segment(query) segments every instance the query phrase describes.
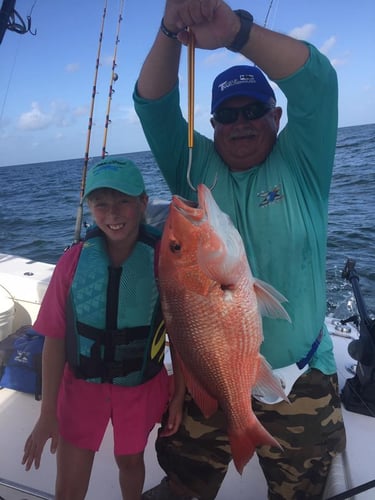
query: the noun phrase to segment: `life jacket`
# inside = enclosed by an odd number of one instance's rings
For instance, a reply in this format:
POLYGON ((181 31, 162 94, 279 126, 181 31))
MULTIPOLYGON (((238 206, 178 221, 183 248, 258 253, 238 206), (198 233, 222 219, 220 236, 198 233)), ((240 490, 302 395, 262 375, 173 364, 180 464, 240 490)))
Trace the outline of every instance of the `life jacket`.
POLYGON ((129 258, 119 267, 112 267, 105 247, 105 239, 102 232, 96 227, 88 232, 83 245, 68 297, 67 310, 67 360, 76 377, 97 383, 107 382, 120 385, 132 386, 141 384, 155 376, 163 368, 165 341, 165 329, 162 315, 156 278, 156 257, 160 234, 149 226, 141 225, 138 240, 129 258))

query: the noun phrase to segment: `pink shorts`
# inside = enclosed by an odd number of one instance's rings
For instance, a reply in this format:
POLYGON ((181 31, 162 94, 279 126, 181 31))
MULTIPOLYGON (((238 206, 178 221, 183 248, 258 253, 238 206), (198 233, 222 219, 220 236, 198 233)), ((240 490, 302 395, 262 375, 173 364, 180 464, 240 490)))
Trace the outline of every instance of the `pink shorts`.
POLYGON ((168 377, 165 367, 152 379, 139 386, 131 387, 120 386, 107 383, 99 384, 87 382, 76 378, 66 365, 59 393, 58 406, 59 432, 65 440, 80 448, 98 451, 110 419, 112 421, 114 440, 114 455, 124 455, 135 454, 143 451, 147 443, 148 436, 156 423, 161 421, 161 417, 166 410, 168 402, 168 377))

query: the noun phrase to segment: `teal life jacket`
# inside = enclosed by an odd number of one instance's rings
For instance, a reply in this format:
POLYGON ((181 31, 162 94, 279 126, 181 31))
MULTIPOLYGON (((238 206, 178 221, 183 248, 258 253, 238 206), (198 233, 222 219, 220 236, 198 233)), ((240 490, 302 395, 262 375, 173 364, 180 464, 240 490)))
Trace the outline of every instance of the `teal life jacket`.
POLYGON ((105 238, 97 226, 87 232, 69 294, 67 308, 67 330, 66 334, 67 360, 76 377, 97 383, 107 382, 120 385, 133 386, 141 384, 154 377, 163 368, 165 341, 165 329, 162 315, 156 278, 156 251, 161 235, 149 226, 141 225, 138 240, 131 254, 121 267, 112 267, 105 246, 105 238))

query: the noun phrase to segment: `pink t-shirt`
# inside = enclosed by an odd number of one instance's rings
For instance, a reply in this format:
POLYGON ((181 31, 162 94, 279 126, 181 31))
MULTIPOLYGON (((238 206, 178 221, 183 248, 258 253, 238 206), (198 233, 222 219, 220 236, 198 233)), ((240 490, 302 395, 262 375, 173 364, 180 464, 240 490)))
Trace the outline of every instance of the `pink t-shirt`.
POLYGON ((64 338, 66 333, 66 304, 68 295, 77 265, 83 243, 81 242, 73 246, 63 254, 57 263, 41 305, 39 313, 33 327, 40 334, 51 337, 60 338, 64 338))
MULTIPOLYGON (((59 424, 59 432, 65 439, 76 447, 98 451, 109 421, 112 420, 114 431, 114 455, 125 455, 139 453, 144 450, 150 430, 160 421, 168 405, 168 377, 165 367, 151 380, 136 387, 119 386, 108 383, 97 384, 76 378, 66 363, 59 391, 57 412, 59 424)), ((48 337, 64 338, 66 334, 66 302, 83 244, 79 243, 72 247, 62 255, 56 266, 42 303, 38 316, 33 326, 36 331, 48 337)))

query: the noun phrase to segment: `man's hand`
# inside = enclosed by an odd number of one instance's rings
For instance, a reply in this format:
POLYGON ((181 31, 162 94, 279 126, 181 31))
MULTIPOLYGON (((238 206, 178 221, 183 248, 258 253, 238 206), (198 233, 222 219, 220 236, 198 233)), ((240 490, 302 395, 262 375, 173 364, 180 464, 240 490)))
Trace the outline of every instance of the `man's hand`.
POLYGON ((194 35, 196 47, 204 49, 216 49, 230 45, 237 33, 240 27, 240 22, 237 16, 227 4, 221 0, 167 0, 164 18, 164 22, 169 31, 178 32, 178 40, 186 46, 189 42, 189 34, 184 28, 189 27, 194 35))

